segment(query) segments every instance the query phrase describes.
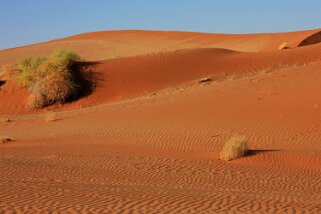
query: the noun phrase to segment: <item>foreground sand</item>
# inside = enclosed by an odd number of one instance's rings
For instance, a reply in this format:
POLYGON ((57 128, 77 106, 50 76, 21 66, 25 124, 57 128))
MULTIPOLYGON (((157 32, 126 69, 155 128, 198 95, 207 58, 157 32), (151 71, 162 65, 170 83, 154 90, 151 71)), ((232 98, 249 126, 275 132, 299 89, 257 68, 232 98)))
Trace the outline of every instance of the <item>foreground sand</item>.
POLYGON ((15 140, 0 146, 0 190, 0 212, 25 213, 48 213, 52 212, 77 213, 262 213, 321 213, 321 90, 321 48, 320 43, 287 50, 265 50, 247 53, 211 48, 193 49, 120 59, 102 61, 91 67, 103 78, 94 93, 72 104, 51 107, 43 111, 27 112, 23 107, 23 100, 28 92, 18 88, 10 81, 3 85, 0 94, 10 103, 1 101, 0 106, 1 113, 9 116, 11 122, 0 122, 0 132, 15 140), (235 133, 246 136, 251 150, 250 156, 230 162, 219 161, 219 151, 226 140, 235 133), (199 83, 202 77, 211 77, 214 81, 199 83))

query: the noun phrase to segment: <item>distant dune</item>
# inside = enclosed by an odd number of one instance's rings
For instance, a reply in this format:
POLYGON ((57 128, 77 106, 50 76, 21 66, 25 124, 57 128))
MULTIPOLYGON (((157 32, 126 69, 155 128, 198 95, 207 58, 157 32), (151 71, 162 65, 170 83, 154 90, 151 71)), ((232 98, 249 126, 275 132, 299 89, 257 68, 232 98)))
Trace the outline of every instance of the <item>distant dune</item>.
POLYGON ((0 212, 33 213, 42 213, 47 211, 97 213, 184 213, 321 213, 321 146, 321 29, 300 32, 240 35, 153 31, 109 31, 88 33, 42 43, 0 51, 0 66, 13 64, 22 56, 45 56, 55 49, 68 48, 77 52, 88 62, 88 68, 97 76, 97 86, 92 94, 70 103, 51 106, 41 110, 29 110, 24 107, 29 93, 27 89, 19 87, 11 75, 0 77, 3 81, 0 86, 0 135, 9 136, 12 140, 0 146, 1 172, 0 212), (246 157, 229 162, 219 160, 219 153, 225 141, 233 135, 246 136, 250 152, 246 157))
POLYGON ((70 37, 32 45, 10 49, 0 51, 0 65, 6 63, 11 63, 15 62, 16 58, 27 55, 46 55, 58 48, 69 48, 77 52, 86 59, 92 61, 109 59, 114 55, 125 56, 123 57, 138 55, 191 48, 222 48, 245 52, 251 52, 277 50, 280 44, 287 42, 290 47, 296 47, 300 45, 317 43, 321 41, 320 34, 321 29, 287 33, 261 34, 237 34, 233 35, 227 34, 213 34, 188 32, 144 31, 135 30, 125 31, 107 31, 82 34, 70 37))

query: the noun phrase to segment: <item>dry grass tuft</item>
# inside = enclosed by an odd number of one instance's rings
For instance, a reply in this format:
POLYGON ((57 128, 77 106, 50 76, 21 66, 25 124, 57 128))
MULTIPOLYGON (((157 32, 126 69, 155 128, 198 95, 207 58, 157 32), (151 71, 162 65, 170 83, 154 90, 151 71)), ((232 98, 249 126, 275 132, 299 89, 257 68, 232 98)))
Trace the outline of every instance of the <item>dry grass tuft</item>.
POLYGON ((38 109, 43 108, 45 107, 47 102, 46 103, 46 99, 44 95, 39 92, 33 92, 29 97, 27 102, 26 107, 32 109, 38 109))
POLYGON ((204 77, 206 78, 202 78, 197 82, 202 83, 211 82, 212 80, 212 78, 208 77, 204 77))
POLYGON ((66 59, 70 61, 78 62, 82 60, 81 59, 79 55, 74 52, 67 49, 60 49, 62 50, 57 50, 52 53, 49 58, 57 59, 58 58, 62 59, 66 59))
POLYGON ((221 151, 220 155, 220 159, 228 161, 240 158, 246 155, 246 153, 248 150, 246 140, 244 136, 233 136, 225 143, 221 151))
POLYGON ((288 49, 290 48, 287 42, 282 42, 284 43, 280 44, 278 48, 279 50, 288 49))
POLYGON ((5 116, 0 116, 0 122, 6 123, 7 122, 11 122, 10 118, 5 116))
POLYGON ((113 53, 110 58, 111 59, 118 59, 123 58, 123 56, 115 53, 113 53))
POLYGON ((3 144, 7 143, 7 142, 11 141, 11 139, 5 136, 1 135, 0 136, 0 143, 3 144))
POLYGON ((52 122, 57 120, 56 115, 56 113, 54 112, 49 112, 45 114, 45 119, 44 117, 45 121, 46 122, 52 122))

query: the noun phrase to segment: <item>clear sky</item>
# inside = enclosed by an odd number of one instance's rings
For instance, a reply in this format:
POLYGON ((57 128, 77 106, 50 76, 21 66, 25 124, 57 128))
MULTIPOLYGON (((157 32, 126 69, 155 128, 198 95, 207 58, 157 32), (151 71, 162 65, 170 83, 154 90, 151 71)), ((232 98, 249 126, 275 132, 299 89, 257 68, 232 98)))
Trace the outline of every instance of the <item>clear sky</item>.
POLYGON ((0 0, 0 49, 30 44, 92 31, 124 29, 142 29, 165 30, 192 31, 230 33, 246 33, 291 31, 317 28, 321 28, 321 0, 0 0))

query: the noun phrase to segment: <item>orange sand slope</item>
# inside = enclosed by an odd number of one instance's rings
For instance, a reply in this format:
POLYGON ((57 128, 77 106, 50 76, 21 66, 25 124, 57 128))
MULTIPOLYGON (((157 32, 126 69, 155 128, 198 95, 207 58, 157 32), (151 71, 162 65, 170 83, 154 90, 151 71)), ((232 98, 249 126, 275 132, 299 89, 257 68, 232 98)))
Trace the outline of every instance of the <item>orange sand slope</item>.
MULTIPOLYGON (((98 86, 92 95, 73 103, 62 106, 63 110, 77 107, 92 106, 100 104, 109 103, 142 95, 151 95, 157 91, 170 87, 173 87, 207 77, 217 80, 228 78, 232 75, 241 76, 263 72, 268 72, 286 67, 291 67, 316 62, 321 59, 320 44, 282 51, 275 51, 252 53, 237 52, 224 49, 207 48, 197 49, 190 49, 133 57, 93 62, 89 70, 93 70, 99 78, 98 86)), ((0 113, 5 114, 9 114, 26 113, 25 105, 28 94, 27 89, 22 89, 17 86, 14 81, 8 81, 8 83, 2 87, 0 94, 7 102, 0 102, 0 113)))
POLYGON ((10 63, 11 57, 33 52, 41 55, 60 44, 75 46, 84 57, 94 53, 90 67, 99 78, 96 90, 89 96, 68 104, 53 106, 41 111, 28 112, 23 106, 29 92, 16 86, 14 80, 8 79, 0 88, 0 113, 9 115, 11 122, 0 121, 0 134, 8 136, 14 140, 0 146, 0 189, 0 212, 17 213, 47 213, 55 211, 69 213, 213 213, 321 213, 321 107, 321 44, 318 44, 319 30, 292 33, 249 35, 224 35, 189 33, 131 31, 104 32, 80 35, 46 43, 1 51, 0 62, 10 63), (244 135, 251 150, 250 155, 241 159, 229 162, 219 160, 219 152, 226 140, 235 134, 244 135), (128 51, 124 56, 133 56, 119 59, 103 58, 99 48, 92 46, 92 41, 128 51), (278 51, 278 46, 285 41, 292 48, 278 51), (213 81, 199 82, 206 77, 213 81))

